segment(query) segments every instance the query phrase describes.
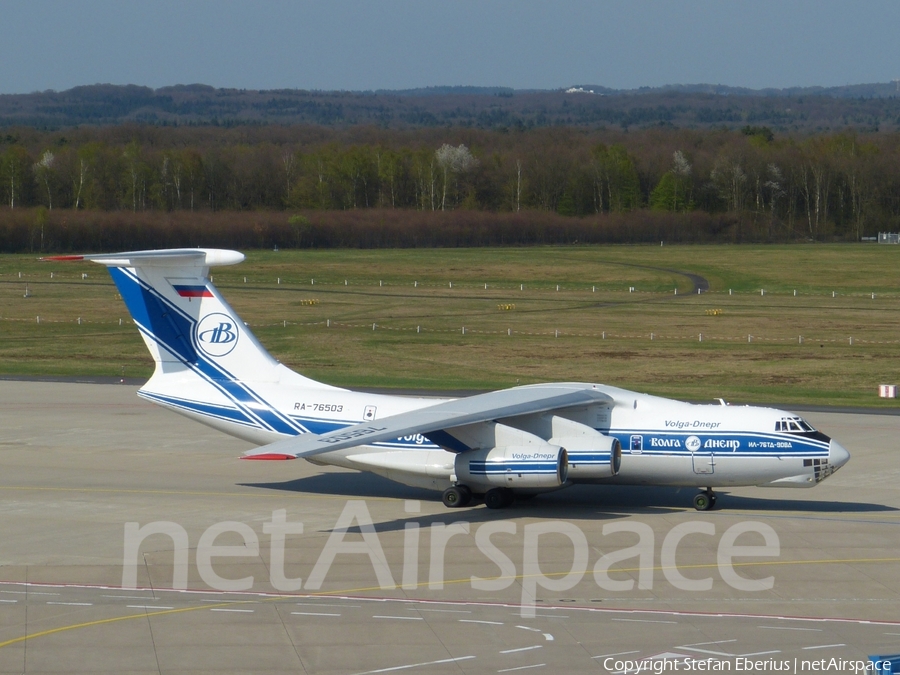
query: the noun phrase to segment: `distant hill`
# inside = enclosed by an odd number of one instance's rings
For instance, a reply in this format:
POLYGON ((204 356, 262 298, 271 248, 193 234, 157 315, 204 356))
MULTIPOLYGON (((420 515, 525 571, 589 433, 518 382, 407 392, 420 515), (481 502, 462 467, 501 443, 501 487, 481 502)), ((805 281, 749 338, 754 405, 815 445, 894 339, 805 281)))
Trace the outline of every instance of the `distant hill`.
POLYGON ((587 90, 591 89, 610 95, 641 94, 649 94, 667 92, 675 92, 687 94, 709 94, 721 96, 782 97, 821 96, 836 98, 900 98, 900 80, 889 83, 847 85, 836 87, 802 87, 753 89, 710 84, 676 84, 653 88, 645 87, 633 90, 614 90, 592 85, 574 85, 587 90))
POLYGON ((621 128, 661 126, 692 128, 766 126, 777 131, 819 131, 842 128, 893 130, 900 125, 900 84, 891 82, 826 88, 818 87, 754 90, 710 84, 680 85, 617 91, 598 85, 583 84, 560 90, 518 90, 502 87, 445 86, 393 91, 335 91, 219 89, 200 84, 171 86, 155 89, 133 85, 122 86, 105 84, 82 86, 60 92, 51 91, 0 96, 0 127, 21 126, 44 128, 132 123, 169 125, 310 124, 330 126, 373 125, 392 128, 454 126, 510 129, 560 125, 621 128))

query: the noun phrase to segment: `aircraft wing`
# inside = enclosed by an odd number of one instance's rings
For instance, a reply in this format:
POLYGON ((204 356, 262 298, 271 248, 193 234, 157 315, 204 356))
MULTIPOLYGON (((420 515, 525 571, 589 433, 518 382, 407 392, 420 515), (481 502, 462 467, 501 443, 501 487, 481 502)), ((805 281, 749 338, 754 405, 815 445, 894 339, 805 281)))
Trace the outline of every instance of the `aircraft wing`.
POLYGON ((519 387, 491 392, 454 400, 386 417, 380 420, 361 423, 321 435, 305 434, 263 446, 244 453, 245 458, 300 458, 362 445, 391 440, 413 434, 425 434, 470 424, 582 405, 612 401, 611 397, 587 384, 549 384, 519 387))

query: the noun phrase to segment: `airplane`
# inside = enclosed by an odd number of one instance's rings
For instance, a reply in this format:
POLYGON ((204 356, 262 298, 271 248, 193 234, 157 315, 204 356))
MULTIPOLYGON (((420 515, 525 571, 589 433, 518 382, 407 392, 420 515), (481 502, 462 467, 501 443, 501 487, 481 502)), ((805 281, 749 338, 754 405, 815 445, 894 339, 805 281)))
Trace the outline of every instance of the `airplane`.
POLYGON ((51 261, 90 261, 106 266, 155 362, 155 372, 137 395, 259 447, 244 453, 246 459, 306 459, 312 463, 368 471, 409 486, 439 491, 446 507, 464 507, 477 498, 489 508, 508 508, 514 501, 578 484, 694 487, 693 507, 702 512, 717 506, 715 489, 742 486, 813 487, 847 463, 850 456, 845 448, 791 412, 759 407, 686 403, 600 384, 569 382, 526 385, 456 399, 401 396, 350 391, 312 380, 285 367, 267 352, 214 286, 209 275, 211 267, 238 264, 246 258, 241 252, 220 249, 190 248, 47 257, 51 261))

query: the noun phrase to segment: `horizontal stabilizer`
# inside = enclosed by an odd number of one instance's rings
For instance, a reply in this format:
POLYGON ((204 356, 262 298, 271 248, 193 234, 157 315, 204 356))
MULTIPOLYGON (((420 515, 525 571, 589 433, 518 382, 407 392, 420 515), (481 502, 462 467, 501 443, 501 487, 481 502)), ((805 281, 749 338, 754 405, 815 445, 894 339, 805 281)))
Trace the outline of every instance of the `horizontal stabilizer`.
POLYGON ((111 267, 210 267, 236 264, 242 262, 246 257, 238 251, 220 249, 188 248, 186 249, 169 249, 149 250, 107 254, 68 255, 44 257, 42 261, 91 261, 111 267))
POLYGON ((306 457, 357 446, 392 440, 410 434, 426 434, 455 427, 576 406, 611 401, 609 396, 588 384, 563 384, 532 385, 491 392, 445 402, 369 422, 364 422, 321 435, 305 434, 270 444, 245 453, 246 457, 273 454, 283 454, 295 457, 306 457))

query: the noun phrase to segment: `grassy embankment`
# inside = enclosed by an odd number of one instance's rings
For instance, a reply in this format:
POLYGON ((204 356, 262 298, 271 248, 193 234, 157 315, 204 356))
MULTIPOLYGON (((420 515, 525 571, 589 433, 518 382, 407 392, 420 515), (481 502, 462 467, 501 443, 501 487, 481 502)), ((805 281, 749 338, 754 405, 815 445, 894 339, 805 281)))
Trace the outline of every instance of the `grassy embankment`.
MULTIPOLYGON (((895 269, 899 248, 873 245, 574 247, 250 252, 246 264, 212 270, 217 285, 276 358, 310 376, 336 385, 472 389, 494 388, 541 381, 570 380, 602 382, 656 394, 698 400, 721 396, 733 401, 867 405, 895 405, 877 398, 877 384, 900 382, 900 276, 895 269), (693 296, 689 279, 668 269, 689 272, 708 278, 711 292, 693 296)), ((0 256, 0 372, 8 374, 111 375, 148 376, 153 365, 108 276, 98 265, 39 263, 29 256, 0 256)))

